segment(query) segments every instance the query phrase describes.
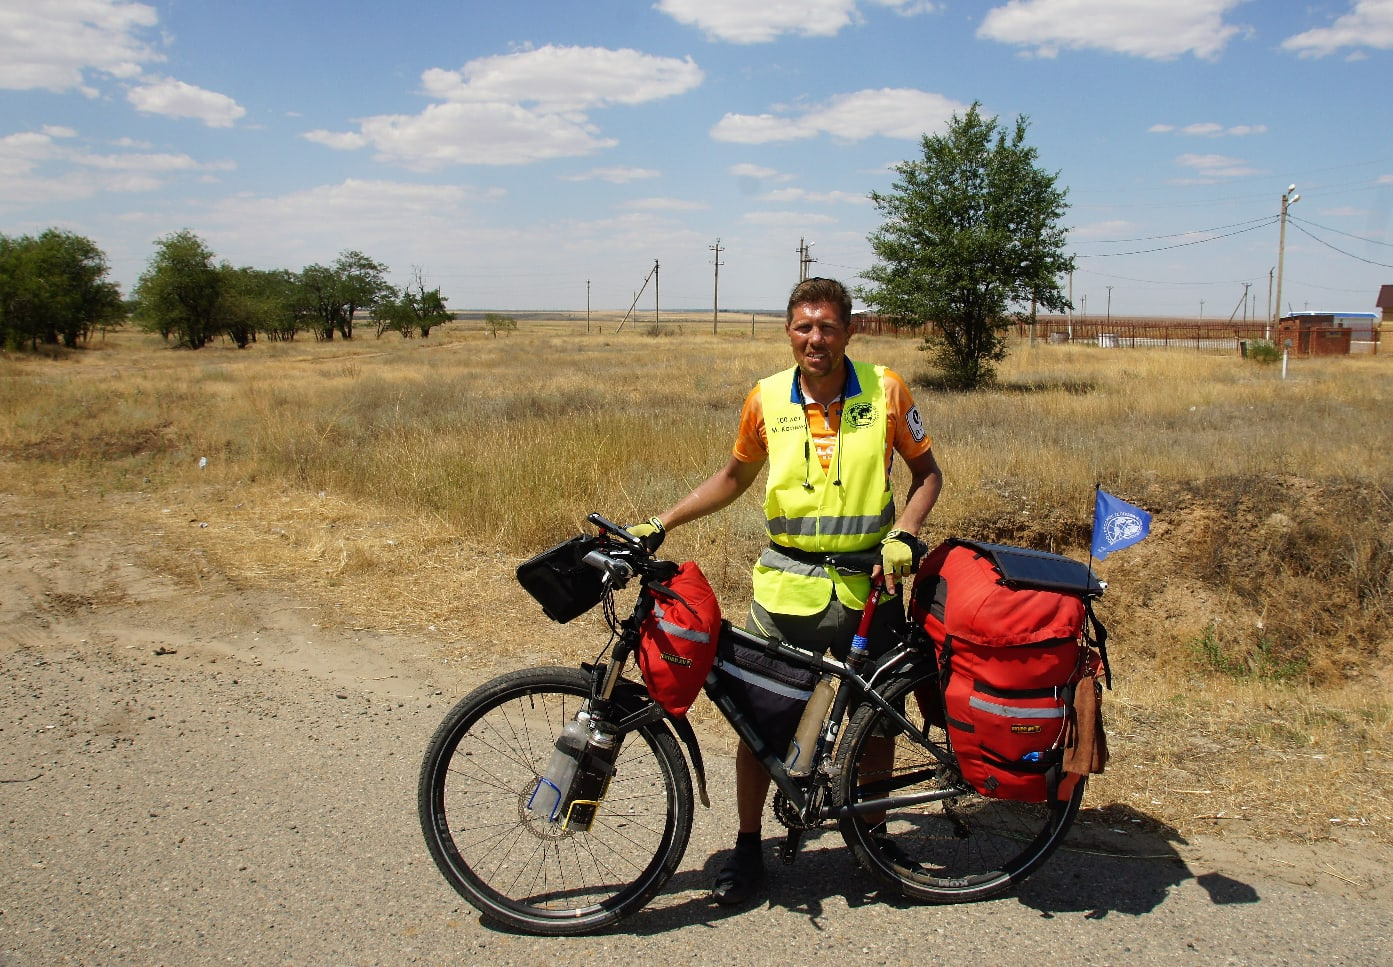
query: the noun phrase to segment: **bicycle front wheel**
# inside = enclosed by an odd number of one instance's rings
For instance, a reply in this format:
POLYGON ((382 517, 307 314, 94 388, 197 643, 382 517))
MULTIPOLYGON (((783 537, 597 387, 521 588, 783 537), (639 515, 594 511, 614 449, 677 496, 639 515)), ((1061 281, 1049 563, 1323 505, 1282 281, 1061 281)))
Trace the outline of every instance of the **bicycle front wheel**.
POLYGON ((687 763, 669 729, 662 722, 650 723, 624 737, 607 792, 590 830, 568 829, 535 818, 526 807, 562 729, 590 693, 590 677, 579 669, 540 668, 508 673, 480 687, 451 710, 432 738, 420 773, 418 803, 421 824, 432 858, 451 885, 488 918, 519 931, 549 935, 578 934, 600 929, 642 908, 673 875, 685 851, 692 825, 693 791, 687 763))
POLYGON ((882 693, 892 705, 904 708, 906 717, 922 736, 911 736, 878 709, 864 704, 855 714, 837 754, 842 776, 841 801, 849 804, 885 798, 929 800, 909 805, 891 805, 883 815, 879 812, 847 816, 839 822, 842 835, 862 866, 886 886, 911 898, 938 903, 966 902, 993 896, 1022 881, 1061 844, 1078 810, 1085 782, 1079 781, 1067 803, 1042 804, 988 798, 977 793, 959 776, 943 727, 925 724, 924 713, 915 694, 937 694, 937 671, 933 670, 891 681, 882 693), (932 753, 930 746, 948 758, 946 762, 932 753))

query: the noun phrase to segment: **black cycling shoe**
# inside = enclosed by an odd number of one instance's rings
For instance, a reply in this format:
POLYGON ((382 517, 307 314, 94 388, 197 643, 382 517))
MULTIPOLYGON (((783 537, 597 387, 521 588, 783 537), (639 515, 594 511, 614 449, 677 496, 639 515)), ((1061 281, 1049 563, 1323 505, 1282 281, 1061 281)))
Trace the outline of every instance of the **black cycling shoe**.
POLYGON ((750 848, 737 845, 725 865, 718 874, 711 892, 712 899, 718 904, 724 906, 736 906, 745 904, 752 898, 764 881, 765 869, 761 846, 750 848))

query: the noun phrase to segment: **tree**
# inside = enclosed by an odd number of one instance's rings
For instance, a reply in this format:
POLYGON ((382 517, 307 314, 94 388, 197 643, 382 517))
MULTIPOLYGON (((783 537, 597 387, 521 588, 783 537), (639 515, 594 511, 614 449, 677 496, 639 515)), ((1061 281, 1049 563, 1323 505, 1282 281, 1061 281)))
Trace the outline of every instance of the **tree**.
POLYGON ((118 287, 106 278, 110 270, 105 255, 91 240, 71 232, 49 229, 37 236, 12 239, 0 235, 0 342, 15 347, 27 341, 32 345, 61 343, 71 349, 87 339, 94 328, 123 325, 126 313, 118 287))
POLYGON ((245 348, 261 333, 274 340, 292 340, 299 327, 296 286, 290 273, 283 270, 263 270, 247 267, 236 268, 226 264, 220 267, 223 278, 222 294, 217 307, 219 329, 231 338, 239 348, 245 348))
POLYGON ((897 179, 890 193, 871 192, 871 199, 886 220, 869 239, 878 263, 863 274, 870 284, 857 291, 862 300, 888 317, 915 324, 937 324, 925 337, 925 347, 948 386, 970 390, 994 382, 995 364, 1006 356, 1005 331, 1037 307, 1059 312, 1071 308, 1059 280, 1074 268, 1073 258, 1064 253, 1066 233, 1059 223, 1066 210, 1067 190, 1056 187, 1058 176, 1039 169, 1036 150, 1025 143, 1027 117, 1019 115, 1011 132, 981 115, 975 102, 964 116, 953 115, 946 134, 921 138, 922 159, 896 165, 897 179))
POLYGON ((416 269, 411 283, 399 290, 389 287, 373 307, 373 317, 379 339, 385 331, 392 330, 399 331, 404 338, 411 338, 417 331, 422 338, 427 338, 434 327, 450 321, 453 315, 445 308, 446 299, 441 296, 439 287, 426 291, 420 270, 416 269))
POLYGON ((326 340, 332 340, 336 331, 346 339, 352 339, 354 314, 359 310, 373 305, 391 288, 384 277, 388 267, 357 251, 344 250, 331 268, 316 263, 305 268, 299 278, 307 305, 318 321, 317 337, 326 340))
POLYGON ((315 320, 315 333, 317 339, 332 341, 338 325, 341 308, 337 291, 338 281, 333 269, 316 263, 304 268, 296 279, 301 292, 300 299, 310 317, 315 320))
POLYGON ((338 297, 341 307, 339 330, 344 339, 352 339, 354 315, 357 311, 372 306, 390 286, 385 279, 386 266, 357 251, 347 250, 341 253, 335 264, 334 269, 338 282, 338 297))
POLYGON ((202 348, 219 333, 219 304, 226 281, 222 271, 214 262, 214 255, 201 238, 188 230, 183 230, 161 238, 156 244, 156 252, 136 284, 137 320, 148 331, 158 332, 166 339, 175 338, 179 345, 194 349, 202 348))
POLYGON ((496 338, 500 331, 515 331, 517 327, 517 322, 515 318, 497 313, 489 312, 484 315, 483 322, 485 329, 496 338))

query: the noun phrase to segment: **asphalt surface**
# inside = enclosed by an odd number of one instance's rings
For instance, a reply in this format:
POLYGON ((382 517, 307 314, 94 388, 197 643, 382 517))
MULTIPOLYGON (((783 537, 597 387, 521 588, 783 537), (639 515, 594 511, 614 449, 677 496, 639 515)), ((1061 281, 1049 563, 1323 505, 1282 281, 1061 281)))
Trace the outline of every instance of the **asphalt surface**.
POLYGON ((553 940, 513 934, 491 927, 444 882, 424 849, 415 811, 415 786, 420 757, 432 730, 468 684, 444 670, 363 677, 347 651, 348 673, 329 677, 186 648, 79 644, 11 647, 0 662, 0 965, 87 964, 596 964, 608 960, 694 964, 864 963, 1245 964, 1387 964, 1393 947, 1393 916, 1385 899, 1343 895, 1263 873, 1260 855, 1224 867, 1164 843, 1131 841, 1121 856, 1074 849, 1060 853, 1013 895, 967 906, 929 907, 879 899, 833 828, 811 838, 794 866, 773 864, 767 899, 732 913, 705 899, 719 850, 729 842, 732 760, 707 746, 715 809, 700 809, 686 861, 665 892, 643 911, 603 935, 553 940))

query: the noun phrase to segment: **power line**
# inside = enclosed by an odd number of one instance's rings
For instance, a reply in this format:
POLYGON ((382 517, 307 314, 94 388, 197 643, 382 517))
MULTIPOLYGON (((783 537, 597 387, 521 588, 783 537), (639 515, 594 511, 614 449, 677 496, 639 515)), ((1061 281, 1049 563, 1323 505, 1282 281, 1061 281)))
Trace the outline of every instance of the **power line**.
POLYGON ((1109 253, 1079 254, 1075 257, 1083 259, 1148 254, 1176 249, 1215 241, 1267 227, 1277 222, 1277 216, 1272 216, 1246 228, 1210 237, 1142 250, 1109 253))
POLYGON ((1159 235, 1131 238, 1100 240, 1081 240, 1075 244, 1119 244, 1163 239, 1184 237, 1201 233, 1223 231, 1227 229, 1250 225, 1254 227, 1271 223, 1272 215, 1263 217, 1211 228, 1159 235))
POLYGON ((1370 265, 1386 268, 1393 269, 1393 264, 1382 263, 1347 252, 1335 246, 1313 234, 1301 226, 1295 224, 1292 226, 1320 244, 1338 253, 1370 265))
POLYGON ((1393 243, 1385 242, 1346 232, 1303 219, 1298 219, 1294 216, 1288 215, 1289 219, 1293 221, 1300 221, 1307 225, 1367 243, 1393 248, 1393 243))

